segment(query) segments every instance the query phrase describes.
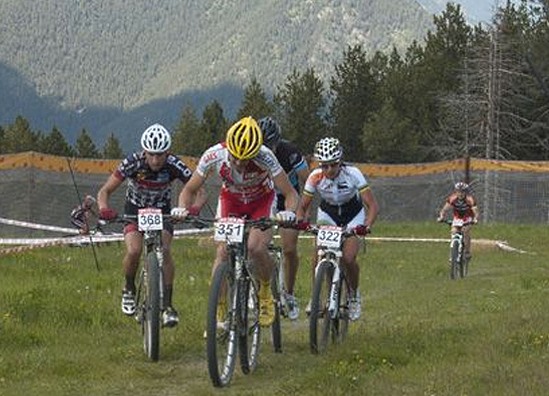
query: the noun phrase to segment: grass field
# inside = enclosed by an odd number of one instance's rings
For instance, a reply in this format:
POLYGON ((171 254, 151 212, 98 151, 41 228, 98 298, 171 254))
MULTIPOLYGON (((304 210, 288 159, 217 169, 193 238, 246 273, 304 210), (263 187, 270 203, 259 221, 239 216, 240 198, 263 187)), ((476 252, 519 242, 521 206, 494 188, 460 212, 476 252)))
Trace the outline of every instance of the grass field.
MULTIPOLYGON (((265 331, 258 370, 244 377, 237 366, 231 387, 220 390, 212 387, 207 372, 203 334, 205 323, 208 282, 213 250, 210 242, 203 239, 176 240, 173 250, 178 266, 174 300, 182 321, 176 329, 164 329, 161 334, 161 357, 158 363, 149 362, 143 353, 140 329, 136 322, 122 315, 119 308, 122 281, 121 262, 124 247, 115 243, 97 249, 100 268, 97 272, 90 248, 50 248, 0 257, 0 395, 334 395, 546 395, 549 388, 549 249, 547 226, 523 225, 479 225, 474 230, 474 238, 507 241, 509 245, 528 252, 523 254, 503 251, 490 244, 475 244, 469 276, 465 280, 451 281, 448 275, 448 247, 447 243, 370 241, 360 258, 363 317, 351 326, 349 337, 344 344, 322 356, 310 355, 308 344, 308 325, 303 312, 298 322, 283 322, 283 354, 274 354, 265 331)), ((372 237, 448 238, 448 229, 439 224, 397 224, 379 223, 372 237)), ((302 240, 300 244, 302 263, 299 273, 297 295, 303 308, 310 292, 310 270, 311 240, 302 240)))

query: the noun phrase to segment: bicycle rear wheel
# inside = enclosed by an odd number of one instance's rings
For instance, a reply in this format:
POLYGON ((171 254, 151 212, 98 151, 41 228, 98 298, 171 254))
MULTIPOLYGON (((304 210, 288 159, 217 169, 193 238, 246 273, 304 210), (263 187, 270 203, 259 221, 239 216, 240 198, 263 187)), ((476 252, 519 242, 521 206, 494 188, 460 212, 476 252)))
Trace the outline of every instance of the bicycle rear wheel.
POLYGON ((459 275, 459 265, 460 267, 459 260, 459 241, 457 240, 452 240, 451 247, 450 246, 451 252, 450 278, 453 280, 457 279, 459 275))
POLYGON ((328 310, 329 297, 333 272, 333 267, 331 263, 325 260, 320 262, 317 267, 313 288, 311 306, 311 311, 309 317, 309 335, 311 352, 315 354, 324 352, 327 348, 331 327, 331 319, 328 310))
POLYGON ((259 352, 261 332, 261 328, 259 324, 259 305, 258 292, 253 281, 249 278, 240 280, 238 288, 238 303, 237 316, 239 321, 238 332, 238 346, 240 354, 240 361, 242 372, 248 374, 254 371, 257 366, 259 352))
POLYGON ((223 262, 218 265, 213 275, 209 295, 207 318, 207 353, 208 369, 211 380, 214 386, 219 387, 227 386, 231 381, 235 366, 237 354, 237 334, 235 318, 232 308, 236 291, 236 286, 227 262, 223 262))
POLYGON ((149 252, 146 257, 146 264, 147 266, 145 280, 145 291, 142 306, 142 329, 144 350, 147 356, 153 361, 157 361, 159 358, 160 332, 160 313, 161 309, 160 304, 160 270, 157 256, 155 252, 149 252))

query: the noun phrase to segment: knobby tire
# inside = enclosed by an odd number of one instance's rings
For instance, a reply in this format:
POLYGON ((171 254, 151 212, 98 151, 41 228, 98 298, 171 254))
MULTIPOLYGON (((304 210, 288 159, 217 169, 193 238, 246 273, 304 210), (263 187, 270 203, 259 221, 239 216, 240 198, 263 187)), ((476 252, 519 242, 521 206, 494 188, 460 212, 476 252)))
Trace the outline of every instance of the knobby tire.
POLYGON ((145 289, 146 288, 142 315, 143 319, 142 324, 143 328, 144 348, 146 355, 153 361, 158 361, 159 357, 160 337, 160 312, 161 308, 160 295, 160 279, 161 279, 159 263, 155 252, 149 252, 146 258, 147 272, 145 289))
POLYGON ((328 305, 333 271, 333 267, 331 263, 327 261, 323 261, 318 264, 316 272, 313 288, 311 306, 311 310, 309 318, 310 347, 313 354, 323 353, 327 348, 330 335, 331 320, 327 311, 328 305))
POLYGON ((237 357, 237 331, 236 327, 235 316, 232 312, 232 306, 236 290, 236 286, 227 261, 219 264, 213 274, 210 288, 207 315, 207 327, 206 331, 208 371, 212 382, 215 387, 223 387, 229 384, 233 375, 237 357), (218 324, 218 309, 220 310, 219 317, 220 321, 218 324))

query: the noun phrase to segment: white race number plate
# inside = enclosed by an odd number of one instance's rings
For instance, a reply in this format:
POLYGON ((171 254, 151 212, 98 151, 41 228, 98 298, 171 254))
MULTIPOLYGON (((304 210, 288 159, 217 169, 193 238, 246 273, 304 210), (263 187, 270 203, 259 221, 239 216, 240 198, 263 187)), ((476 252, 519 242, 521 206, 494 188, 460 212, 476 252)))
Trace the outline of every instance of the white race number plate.
POLYGON ((226 242, 239 243, 243 242, 244 236, 244 220, 239 218, 232 217, 228 217, 219 219, 215 224, 214 240, 220 242, 226 242))
POLYGON ((144 231, 163 230, 163 217, 161 209, 153 208, 138 209, 138 227, 139 231, 146 232, 144 231))
POLYGON ((320 226, 316 239, 317 245, 329 248, 333 248, 340 249, 343 231, 344 230, 340 227, 328 225, 320 226))

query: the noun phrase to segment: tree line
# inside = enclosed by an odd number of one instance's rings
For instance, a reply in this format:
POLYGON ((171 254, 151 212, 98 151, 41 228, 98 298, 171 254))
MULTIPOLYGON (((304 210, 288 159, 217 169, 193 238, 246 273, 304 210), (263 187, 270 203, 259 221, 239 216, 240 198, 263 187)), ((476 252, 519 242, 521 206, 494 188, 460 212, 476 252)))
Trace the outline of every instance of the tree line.
MULTIPOLYGON (((516 5, 509 2, 497 10, 490 24, 467 25, 460 6, 449 3, 441 14, 434 16, 434 30, 428 32, 423 44, 414 41, 402 55, 395 47, 390 53, 375 52, 369 55, 361 45, 347 47, 329 82, 322 81, 314 69, 294 70, 269 98, 258 79, 253 78, 245 88, 241 105, 235 118, 251 115, 258 119, 267 115, 275 117, 281 125, 284 137, 295 142, 305 153, 310 154, 316 141, 326 135, 337 136, 343 144, 347 160, 359 162, 394 163, 417 163, 469 156, 494 159, 548 160, 549 154, 549 0, 533 0, 516 5)), ((10 125, 0 128, 0 152, 5 153, 33 150, 51 154, 95 158, 119 158, 124 155, 117 139, 111 134, 102 149, 98 149, 84 128, 72 148, 59 130, 54 127, 50 133, 34 132, 21 115, 10 125)), ((173 151, 179 154, 198 156, 209 146, 223 139, 226 130, 234 121, 227 118, 220 103, 214 99, 199 115, 191 104, 183 107, 178 124, 173 127, 173 151)))

